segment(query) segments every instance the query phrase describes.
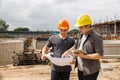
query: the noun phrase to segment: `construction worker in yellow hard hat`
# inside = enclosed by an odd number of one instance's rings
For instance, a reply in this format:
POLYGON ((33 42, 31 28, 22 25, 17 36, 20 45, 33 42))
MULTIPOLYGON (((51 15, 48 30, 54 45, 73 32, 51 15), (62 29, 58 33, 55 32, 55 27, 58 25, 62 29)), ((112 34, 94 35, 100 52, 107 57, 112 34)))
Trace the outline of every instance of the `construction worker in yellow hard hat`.
POLYGON ((75 26, 77 27, 81 27, 87 25, 91 25, 92 23, 92 21, 89 15, 85 14, 82 15, 77 18, 77 20, 75 26))
POLYGON ((75 26, 79 28, 80 33, 87 34, 87 31, 88 33, 91 29, 92 20, 91 19, 89 15, 85 14, 82 15, 77 18, 77 20, 75 26))
MULTIPOLYGON (((47 42, 45 46, 43 47, 42 51, 42 55, 41 59, 44 60, 46 59, 45 54, 47 54, 51 47, 53 49, 51 50, 53 54, 52 56, 56 57, 60 59, 60 58, 63 59, 60 57, 65 57, 62 55, 66 55, 64 54, 68 53, 69 49, 73 46, 75 42, 73 38, 69 37, 67 34, 68 31, 70 26, 67 20, 65 19, 61 19, 58 23, 57 28, 58 26, 59 34, 54 35, 50 36, 50 37, 47 42)), ((58 65, 52 63, 51 66, 51 80, 69 80, 71 68, 71 66, 69 65, 62 66, 58 65)))
POLYGON ((73 56, 76 56, 76 60, 75 67, 79 67, 77 68, 78 70, 78 77, 79 79, 77 80, 97 80, 98 75, 99 73, 100 67, 100 63, 99 59, 103 58, 103 40, 99 33, 98 33, 94 30, 95 29, 91 27, 92 21, 89 15, 85 14, 82 15, 77 18, 77 20, 75 26, 78 27, 79 31, 80 32, 79 37, 74 47, 73 47, 68 51, 71 52, 75 55, 73 56), (81 51, 82 49, 82 53, 81 51), (76 51, 73 51, 74 50, 76 51))

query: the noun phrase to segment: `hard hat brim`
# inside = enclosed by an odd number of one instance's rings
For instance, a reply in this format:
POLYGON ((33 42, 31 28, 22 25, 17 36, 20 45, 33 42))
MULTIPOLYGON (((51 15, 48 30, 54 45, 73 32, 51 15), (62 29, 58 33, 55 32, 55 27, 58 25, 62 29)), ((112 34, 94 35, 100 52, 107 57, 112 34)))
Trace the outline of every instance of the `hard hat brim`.
POLYGON ((76 27, 80 27, 80 25, 78 24, 73 25, 76 27))
MULTIPOLYGON (((82 25, 76 24, 73 26, 80 28, 78 27, 82 27, 86 26, 86 25, 82 25)), ((87 25, 91 25, 92 24, 87 24, 87 25)))
POLYGON ((68 29, 70 28, 60 27, 58 28, 61 29, 68 29))

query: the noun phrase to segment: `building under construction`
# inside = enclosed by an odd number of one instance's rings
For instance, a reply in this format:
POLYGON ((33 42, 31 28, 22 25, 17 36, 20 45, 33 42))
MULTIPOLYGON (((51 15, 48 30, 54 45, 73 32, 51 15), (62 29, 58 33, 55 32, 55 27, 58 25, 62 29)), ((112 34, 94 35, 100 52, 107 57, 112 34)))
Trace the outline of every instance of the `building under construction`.
POLYGON ((103 37, 105 40, 114 40, 115 39, 120 40, 120 20, 114 20, 116 21, 112 21, 108 22, 108 21, 101 23, 99 23, 92 25, 103 37))

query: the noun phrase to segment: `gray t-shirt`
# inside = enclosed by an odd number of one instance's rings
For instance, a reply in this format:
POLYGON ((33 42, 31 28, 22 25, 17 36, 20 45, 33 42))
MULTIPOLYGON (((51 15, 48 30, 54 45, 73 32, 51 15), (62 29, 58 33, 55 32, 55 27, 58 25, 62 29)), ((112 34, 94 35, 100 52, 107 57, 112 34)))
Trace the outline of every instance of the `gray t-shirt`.
MULTIPOLYGON (((64 52, 72 47, 75 43, 74 39, 70 37, 67 36, 65 40, 64 38, 64 40, 59 37, 59 35, 52 35, 48 40, 46 44, 47 47, 52 47, 52 50, 50 50, 54 53, 54 57, 59 57, 60 58, 64 52)), ((63 72, 67 72, 71 71, 71 66, 59 66, 52 64, 51 66, 51 70, 56 71, 63 72)))

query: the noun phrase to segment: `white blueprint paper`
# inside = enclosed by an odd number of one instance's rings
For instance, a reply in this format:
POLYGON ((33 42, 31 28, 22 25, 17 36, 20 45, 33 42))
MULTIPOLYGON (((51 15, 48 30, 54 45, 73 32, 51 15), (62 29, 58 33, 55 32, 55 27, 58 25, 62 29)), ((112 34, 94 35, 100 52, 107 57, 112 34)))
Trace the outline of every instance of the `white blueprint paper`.
POLYGON ((46 55, 46 56, 52 63, 56 65, 61 66, 71 65, 70 62, 72 62, 73 58, 74 57, 70 56, 65 58, 59 58, 50 56, 51 53, 47 54, 46 55))

